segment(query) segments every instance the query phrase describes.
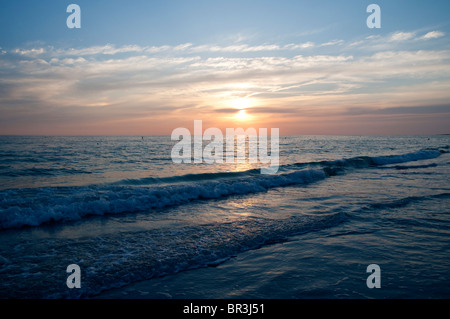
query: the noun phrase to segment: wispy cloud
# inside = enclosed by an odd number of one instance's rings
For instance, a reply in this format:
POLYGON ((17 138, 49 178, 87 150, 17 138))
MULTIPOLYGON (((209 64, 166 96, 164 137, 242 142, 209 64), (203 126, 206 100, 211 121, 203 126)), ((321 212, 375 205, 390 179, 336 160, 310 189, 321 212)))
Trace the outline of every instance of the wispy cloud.
POLYGON ((126 45, 118 47, 111 44, 81 48, 58 49, 53 47, 18 48, 10 50, 1 49, 1 54, 14 54, 26 57, 34 58, 41 57, 81 57, 101 55, 110 56, 128 54, 133 55, 140 54, 144 55, 153 54, 205 54, 214 53, 218 54, 237 53, 254 53, 277 52, 285 51, 292 52, 315 48, 317 49, 330 47, 353 48, 362 48, 371 49, 372 51, 387 50, 395 48, 398 49, 398 44, 414 43, 414 42, 441 38, 446 35, 443 31, 435 30, 424 34, 414 31, 409 32, 399 31, 384 35, 369 36, 363 39, 352 41, 345 41, 341 39, 337 39, 321 43, 315 43, 311 41, 300 43, 293 43, 283 44, 269 43, 254 45, 246 44, 241 41, 237 41, 232 45, 202 44, 196 45, 192 43, 183 43, 176 45, 146 46, 134 45, 126 45))
POLYGON ((55 49, 55 47, 23 49, 15 49, 4 52, 7 53, 30 57, 46 56, 49 57, 72 56, 89 56, 102 55, 135 54, 178 54, 221 53, 248 53, 286 51, 293 51, 317 47, 321 47, 339 45, 343 44, 344 40, 334 40, 324 43, 316 44, 310 41, 302 43, 291 43, 282 45, 278 44, 271 44, 251 45, 243 43, 238 43, 224 46, 215 44, 195 45, 191 43, 186 43, 173 46, 169 45, 153 46, 128 45, 119 47, 109 44, 84 48, 55 49))
POLYGON ((415 37, 415 33, 413 32, 396 32, 392 34, 391 34, 389 38, 389 40, 390 42, 403 41, 409 40, 415 37))
POLYGON ((432 39, 439 38, 445 36, 445 33, 440 31, 432 31, 430 32, 429 32, 423 36, 422 35, 422 39, 428 40, 426 39, 432 39))
MULTIPOLYGON (((24 123, 32 117, 39 123, 49 123, 49 118, 68 123, 120 122, 151 118, 163 118, 178 121, 200 114, 228 114, 234 112, 233 99, 251 98, 254 103, 249 111, 262 116, 315 116, 337 114, 341 116, 361 114, 399 114, 404 106, 412 107, 420 104, 441 105, 450 100, 450 50, 408 50, 397 45, 413 41, 423 41, 445 37, 444 32, 432 31, 425 34, 417 32, 395 32, 388 35, 364 38, 361 42, 337 40, 320 43, 305 42, 301 43, 251 45, 242 43, 222 46, 216 44, 198 45, 188 42, 175 45, 148 46, 130 45, 117 47, 111 44, 74 49, 67 49, 48 47, 6 50, 0 57, 0 101, 1 123, 6 127, 12 123, 24 123), (349 47, 365 48, 370 44, 385 48, 380 51, 373 50, 351 55, 349 47), (341 49, 332 54, 320 52, 334 46, 341 49)), ((423 114, 413 109, 404 108, 405 113, 423 114)), ((448 108, 434 108, 445 112, 448 108)))
POLYGON ((424 34, 418 31, 409 31, 411 32, 398 31, 383 35, 373 35, 345 43, 338 43, 350 50, 355 50, 362 49, 366 51, 377 51, 400 50, 412 49, 413 46, 423 45, 425 40, 429 40, 441 38, 445 36, 445 33, 441 31, 435 30, 424 34))

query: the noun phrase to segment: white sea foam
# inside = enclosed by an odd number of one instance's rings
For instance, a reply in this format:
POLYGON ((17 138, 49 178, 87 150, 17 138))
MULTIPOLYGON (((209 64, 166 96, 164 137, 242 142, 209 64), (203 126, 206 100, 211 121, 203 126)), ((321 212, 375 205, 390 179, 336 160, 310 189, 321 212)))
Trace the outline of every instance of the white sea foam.
POLYGON ((64 188, 62 193, 60 188, 50 188, 36 189, 31 196, 22 196, 25 191, 17 190, 3 191, 2 198, 0 202, 0 228, 15 228, 23 226, 37 226, 45 222, 66 221, 78 220, 88 215, 100 215, 137 212, 187 203, 193 200, 214 199, 234 195, 262 192, 271 188, 296 184, 304 184, 316 181, 327 177, 322 170, 304 170, 281 175, 246 178, 224 181, 220 180, 216 181, 199 182, 180 185, 171 185, 148 187, 125 187, 119 186, 93 187, 80 187, 64 188))
POLYGON ((195 200, 216 199, 234 195, 264 192, 271 188, 310 183, 321 180, 333 175, 337 171, 349 168, 362 168, 374 165, 386 165, 435 158, 442 154, 437 150, 422 150, 408 154, 372 157, 359 157, 328 162, 310 163, 319 165, 317 169, 306 169, 288 172, 276 175, 255 175, 252 170, 245 172, 241 172, 233 177, 233 173, 219 173, 214 180, 214 173, 206 174, 206 180, 202 180, 203 176, 179 177, 171 177, 174 181, 183 180, 192 180, 183 184, 171 184, 155 185, 147 187, 139 186, 121 186, 115 185, 54 188, 50 187, 33 189, 19 189, 0 191, 0 229, 16 228, 24 226, 36 226, 49 222, 74 221, 90 215, 101 215, 140 212, 183 204, 195 200))
POLYGON ((400 155, 383 156, 373 157, 372 159, 375 164, 380 165, 384 165, 402 163, 420 160, 431 159, 439 157, 442 153, 437 150, 423 150, 419 151, 406 154, 400 155))

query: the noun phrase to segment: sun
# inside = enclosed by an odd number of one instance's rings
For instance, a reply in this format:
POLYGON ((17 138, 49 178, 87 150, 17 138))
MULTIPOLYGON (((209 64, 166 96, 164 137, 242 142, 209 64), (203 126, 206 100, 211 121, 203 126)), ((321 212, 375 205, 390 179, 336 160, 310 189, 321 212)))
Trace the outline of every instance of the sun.
POLYGON ((253 106, 254 105, 254 101, 250 98, 239 98, 232 101, 232 106, 235 108, 242 110, 253 106))
POLYGON ((227 99, 224 104, 224 106, 236 110, 231 114, 230 118, 236 121, 243 122, 248 122, 254 120, 254 116, 248 113, 250 109, 259 103, 253 98, 248 96, 246 97, 240 97, 227 99))
POLYGON ((255 104, 253 99, 246 97, 244 98, 239 98, 232 100, 231 104, 233 108, 235 108, 238 110, 236 114, 235 112, 234 119, 236 120, 243 121, 247 121, 249 120, 253 117, 247 113, 246 109, 251 108, 255 104))
POLYGON ((237 120, 243 121, 248 120, 250 119, 250 115, 248 115, 246 111, 242 109, 240 110, 235 114, 234 118, 237 120))

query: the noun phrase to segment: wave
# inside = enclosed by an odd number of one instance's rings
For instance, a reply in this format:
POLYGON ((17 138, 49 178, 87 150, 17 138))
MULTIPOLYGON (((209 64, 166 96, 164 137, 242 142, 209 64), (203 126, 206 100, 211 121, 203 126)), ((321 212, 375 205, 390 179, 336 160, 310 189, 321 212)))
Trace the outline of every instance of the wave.
POLYGON ((187 174, 178 176, 160 177, 148 177, 136 179, 125 179, 110 183, 110 185, 148 185, 159 184, 172 183, 187 182, 209 180, 222 179, 253 175, 260 175, 260 169, 252 169, 250 170, 235 172, 223 172, 209 173, 187 174))
MULTIPOLYGON (((423 150, 406 154, 374 157, 362 156, 352 158, 329 161, 307 162, 279 165, 279 172, 288 171, 293 169, 313 167, 319 167, 324 170, 327 175, 331 176, 344 169, 353 168, 367 168, 373 166, 381 166, 391 164, 437 158, 443 153, 447 152, 442 150, 449 147, 443 147, 433 150, 423 150)), ((148 177, 136 179, 127 179, 116 181, 109 185, 148 185, 197 181, 223 179, 256 176, 260 175, 260 168, 243 171, 190 174, 158 178, 154 177, 148 177)), ((430 164, 435 166, 438 164, 430 164)))
POLYGON ((439 166, 435 163, 430 163, 432 164, 416 165, 398 165, 387 167, 384 168, 391 169, 402 170, 413 169, 428 168, 435 167, 439 166))
POLYGON ((180 228, 156 229, 137 232, 104 235, 97 237, 82 239, 46 239, 27 242, 17 246, 3 258, 5 264, 2 270, 2 280, 0 284, 0 298, 85 298, 93 296, 111 288, 124 286, 130 283, 177 273, 182 271, 218 265, 240 253, 271 244, 283 242, 292 236, 333 227, 347 220, 346 213, 335 213, 326 215, 310 215, 296 216, 285 219, 247 218, 228 222, 188 226, 180 228), (55 272, 55 270, 75 262, 83 269, 87 269, 84 274, 82 287, 78 289, 68 289, 53 282, 65 282, 65 271, 55 272), (20 268, 24 264, 28 265, 26 271, 20 268), (30 283, 37 286, 30 288, 30 283), (14 259, 14 263, 8 262, 14 259))
POLYGON ((215 181, 177 185, 171 185, 156 187, 125 187, 121 186, 101 187, 78 187, 56 188, 43 188, 34 190, 33 196, 27 196, 31 190, 10 190, 0 193, 0 229, 13 228, 25 226, 36 226, 47 222, 70 221, 78 220, 87 215, 100 215, 137 212, 183 204, 194 200, 213 199, 234 195, 256 193, 266 191, 271 188, 299 184, 305 184, 326 178, 325 173, 321 170, 307 170, 273 176, 261 176, 250 179, 240 179, 228 181, 215 181))
POLYGON ((66 168, 40 168, 32 167, 34 168, 22 169, 15 169, 3 172, 0 172, 0 176, 14 177, 27 176, 48 176, 69 175, 88 174, 92 174, 92 172, 83 170, 66 168))
POLYGON ((440 193, 438 194, 429 195, 421 196, 411 196, 387 202, 370 204, 366 209, 388 209, 399 208, 404 207, 414 202, 437 199, 449 199, 450 197, 450 193, 440 193))
POLYGON ((108 185, 97 185, 78 187, 49 187, 33 189, 14 189, 0 191, 0 229, 18 228, 25 226, 38 226, 45 223, 54 222, 76 221, 86 216, 142 212, 183 204, 196 200, 217 199, 235 195, 265 192, 271 188, 295 185, 304 185, 330 177, 349 169, 377 166, 435 158, 441 155, 445 151, 437 150, 426 150, 400 155, 396 155, 372 157, 358 157, 338 160, 284 165, 278 175, 265 175, 257 174, 258 170, 254 169, 242 172, 236 172, 193 174, 156 179, 151 177, 143 179, 127 180, 108 185), (141 186, 149 182, 155 184, 151 186, 141 186))
POLYGON ((439 156, 446 151, 440 150, 433 150, 429 149, 427 150, 423 150, 416 152, 400 155, 380 156, 371 158, 376 165, 384 165, 402 163, 421 160, 432 159, 439 157, 439 156))

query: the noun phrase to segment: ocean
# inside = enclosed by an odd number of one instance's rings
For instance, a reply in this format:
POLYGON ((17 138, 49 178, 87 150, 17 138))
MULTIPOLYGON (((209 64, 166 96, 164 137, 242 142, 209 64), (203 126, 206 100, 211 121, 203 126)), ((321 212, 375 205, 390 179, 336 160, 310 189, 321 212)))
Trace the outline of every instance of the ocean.
POLYGON ((0 136, 0 298, 200 298, 259 298, 263 299, 354 298, 450 298, 450 135, 430 136, 280 136, 279 171, 272 175, 261 175, 258 163, 173 163, 170 152, 175 143, 169 136, 0 136), (81 288, 69 288, 67 267, 73 264, 79 265, 81 288), (369 287, 367 266, 379 265, 379 287, 369 287))

